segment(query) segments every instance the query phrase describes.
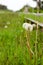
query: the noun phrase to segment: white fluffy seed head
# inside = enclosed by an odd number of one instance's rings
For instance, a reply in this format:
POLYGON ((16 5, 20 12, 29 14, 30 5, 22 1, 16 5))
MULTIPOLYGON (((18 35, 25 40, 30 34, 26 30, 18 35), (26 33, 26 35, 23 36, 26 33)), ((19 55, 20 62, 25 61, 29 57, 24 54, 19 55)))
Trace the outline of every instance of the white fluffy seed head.
POLYGON ((33 26, 31 24, 30 29, 31 32, 33 30, 33 26))
POLYGON ((7 24, 6 26, 5 24, 4 28, 8 28, 7 24))
POLYGON ((31 25, 34 27, 36 27, 36 25, 34 24, 31 25))
POLYGON ((23 28, 28 31, 28 30, 32 31, 33 29, 33 25, 32 25, 28 23, 23 23, 23 28))
POLYGON ((28 30, 28 23, 23 23, 23 28, 26 30, 28 30))

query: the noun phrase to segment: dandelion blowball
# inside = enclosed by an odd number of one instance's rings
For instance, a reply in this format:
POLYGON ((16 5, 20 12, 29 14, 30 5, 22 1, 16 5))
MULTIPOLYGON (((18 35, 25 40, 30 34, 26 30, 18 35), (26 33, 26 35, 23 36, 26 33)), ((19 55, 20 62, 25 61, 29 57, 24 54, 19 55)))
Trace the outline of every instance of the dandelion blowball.
POLYGON ((28 31, 28 30, 32 31, 33 29, 33 25, 32 25, 28 23, 23 23, 23 28, 28 31))
POLYGON ((4 28, 8 28, 7 24, 6 26, 5 24, 4 28))
POLYGON ((26 30, 28 30, 28 23, 23 23, 23 28, 26 30))

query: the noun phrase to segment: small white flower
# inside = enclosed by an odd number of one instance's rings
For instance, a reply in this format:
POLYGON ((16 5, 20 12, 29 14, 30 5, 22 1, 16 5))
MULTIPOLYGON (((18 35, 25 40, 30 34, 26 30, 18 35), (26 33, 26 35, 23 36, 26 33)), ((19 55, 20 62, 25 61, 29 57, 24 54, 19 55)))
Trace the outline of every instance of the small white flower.
POLYGON ((6 26, 5 24, 4 28, 8 28, 7 24, 6 26))

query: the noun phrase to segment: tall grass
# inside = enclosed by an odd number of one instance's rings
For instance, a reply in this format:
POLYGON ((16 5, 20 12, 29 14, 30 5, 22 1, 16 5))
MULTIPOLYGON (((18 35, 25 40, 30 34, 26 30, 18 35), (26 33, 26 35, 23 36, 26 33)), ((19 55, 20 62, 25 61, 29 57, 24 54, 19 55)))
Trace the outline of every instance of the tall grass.
MULTIPOLYGON (((0 14, 0 65, 35 65, 35 55, 32 55, 32 56, 31 60, 30 57, 28 49, 26 43, 27 43, 25 31, 22 27, 22 25, 24 21, 24 17, 27 16, 27 15, 15 13, 11 12, 12 13, 8 12, 10 13, 4 12, 6 13, 0 14), (4 28, 5 25, 9 26, 7 27, 9 28, 4 28), (9 25, 5 23, 10 22, 10 24, 9 25)), ((43 65, 43 31, 42 33, 39 29, 38 36, 38 40, 37 38, 38 44, 37 42, 38 46, 38 50, 37 48, 38 55, 38 59, 36 60, 38 64, 36 65, 43 65)), ((30 44, 31 48, 35 54, 35 44, 36 36, 35 38, 36 34, 36 30, 35 30, 31 32, 30 35, 30 44)))

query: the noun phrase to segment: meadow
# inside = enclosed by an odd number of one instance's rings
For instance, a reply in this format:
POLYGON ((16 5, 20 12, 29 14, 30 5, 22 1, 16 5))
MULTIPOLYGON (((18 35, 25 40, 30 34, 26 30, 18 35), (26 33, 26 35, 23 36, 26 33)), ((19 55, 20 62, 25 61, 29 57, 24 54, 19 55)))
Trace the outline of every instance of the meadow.
POLYGON ((26 32, 22 27, 24 21, 24 17, 29 17, 34 19, 34 18, 37 20, 41 22, 43 22, 43 16, 39 17, 36 16, 34 17, 34 15, 30 15, 22 14, 23 13, 19 14, 17 11, 16 13, 12 12, 3 12, 5 13, 0 13, 0 65, 43 65, 43 32, 40 30, 38 30, 38 34, 37 43, 37 52, 35 53, 35 49, 36 37, 36 30, 34 30, 30 33, 30 37, 28 36, 30 40, 30 44, 32 51, 33 49, 34 55, 33 54, 31 59, 30 57, 29 51, 26 44, 27 42, 26 36, 26 32), (37 53, 37 60, 36 58, 36 54, 37 53), (10 24, 7 24, 8 21, 10 24), (7 28, 4 27, 7 26, 7 28))

